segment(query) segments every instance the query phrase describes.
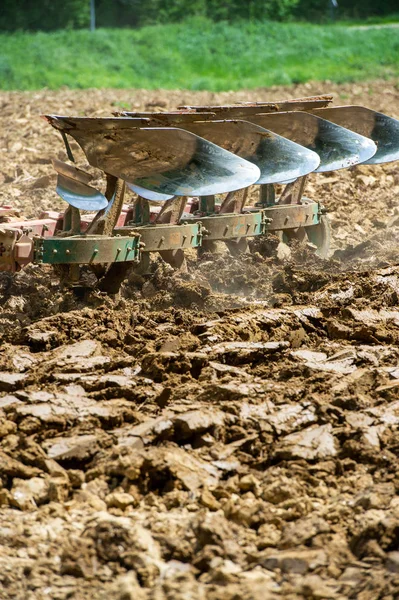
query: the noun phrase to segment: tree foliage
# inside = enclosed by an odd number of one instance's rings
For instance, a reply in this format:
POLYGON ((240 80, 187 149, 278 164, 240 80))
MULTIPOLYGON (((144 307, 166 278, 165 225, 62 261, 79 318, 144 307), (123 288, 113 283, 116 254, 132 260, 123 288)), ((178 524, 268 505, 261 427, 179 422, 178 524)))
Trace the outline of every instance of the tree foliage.
POLYGON ((97 0, 97 16, 99 24, 111 23, 115 26, 133 26, 171 22, 178 22, 187 17, 196 16, 203 16, 215 21, 225 20, 230 21, 236 21, 240 19, 271 20, 284 20, 291 15, 301 0, 248 0, 244 2, 240 0, 148 0, 144 1, 138 0, 97 0))
POLYGON ((88 0, 62 0, 62 2, 55 2, 51 0, 1 0, 0 15, 0 30, 10 31, 21 30, 40 30, 44 31, 68 28, 77 28, 86 27, 89 20, 89 15, 90 5, 88 0))
MULTIPOLYGON (((157 0, 95 0, 97 24, 100 27, 138 27, 143 25, 181 21, 187 17, 198 16, 206 17, 214 21, 263 20, 283 21, 296 19, 321 21, 328 18, 328 9, 330 0, 157 0)), ((89 24, 90 0, 64 0, 60 2, 49 0, 1 0, 0 17, 0 30, 6 31, 25 30, 52 30, 68 28, 86 28, 89 24)), ((398 11, 398 0, 338 0, 338 13, 340 17, 349 17, 362 18, 370 16, 383 16, 398 11)))

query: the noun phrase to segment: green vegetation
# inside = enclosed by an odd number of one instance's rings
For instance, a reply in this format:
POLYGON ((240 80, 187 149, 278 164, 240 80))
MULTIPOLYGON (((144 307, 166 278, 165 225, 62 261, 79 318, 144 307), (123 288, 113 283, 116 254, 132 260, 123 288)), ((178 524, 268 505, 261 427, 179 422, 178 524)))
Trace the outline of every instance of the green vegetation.
MULTIPOLYGON (((267 20, 284 21, 303 20, 317 22, 329 22, 332 18, 345 19, 386 18, 393 13, 398 11, 398 0, 339 0, 336 10, 332 9, 331 0, 144 0, 95 0, 97 27, 115 28, 138 27, 149 25, 180 22, 190 17, 199 17, 208 18, 215 22, 220 21, 236 22, 238 20, 267 20)), ((50 0, 1 0, 0 21, 0 31, 48 31, 68 28, 72 29, 88 28, 90 20, 89 8, 91 0, 65 0, 58 2, 50 0)))
POLYGON ((399 30, 395 28, 358 29, 339 25, 321 25, 248 21, 231 24, 223 22, 214 23, 202 18, 193 18, 183 23, 149 26, 137 30, 121 29, 100 29, 93 33, 80 30, 30 33, 0 34, 0 88, 8 90, 70 87, 75 88, 105 87, 136 88, 173 88, 221 91, 297 83, 312 80, 327 80, 342 82, 399 76, 399 30))
POLYGON ((389 15, 379 17, 375 16, 369 17, 365 19, 351 19, 347 21, 341 19, 339 23, 342 26, 362 26, 381 25, 385 25, 392 24, 399 25, 399 13, 397 12, 389 15))

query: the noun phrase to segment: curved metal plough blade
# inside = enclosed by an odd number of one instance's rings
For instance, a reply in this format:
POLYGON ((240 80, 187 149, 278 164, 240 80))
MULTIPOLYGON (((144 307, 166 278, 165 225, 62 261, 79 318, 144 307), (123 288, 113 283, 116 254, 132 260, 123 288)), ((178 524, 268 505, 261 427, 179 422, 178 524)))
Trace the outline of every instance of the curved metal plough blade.
POLYGON ((361 106, 341 106, 343 107, 325 108, 312 111, 314 114, 372 139, 377 144, 377 151, 372 157, 364 161, 364 164, 380 164, 394 161, 399 159, 399 120, 395 119, 384 114, 361 106))
POLYGON ((54 168, 58 174, 56 190, 57 194, 64 200, 73 207, 83 210, 92 211, 98 211, 105 208, 108 204, 108 201, 103 194, 96 189, 87 184, 91 180, 91 176, 87 173, 76 167, 55 159, 52 162, 54 168))
POLYGON ((260 172, 255 165, 187 131, 176 128, 137 128, 134 119, 126 118, 78 118, 47 116, 47 120, 56 128, 72 136, 82 148, 90 164, 127 182, 161 194, 182 196, 193 195, 201 196, 229 192, 249 186, 259 180, 260 172))
POLYGON ((280 112, 282 113, 251 115, 248 120, 267 128, 317 153, 320 158, 320 164, 315 172, 326 172, 350 167, 368 160, 375 154, 377 148, 374 142, 368 138, 312 114, 303 112, 280 112))
POLYGON ((174 197, 171 195, 163 194, 152 191, 135 184, 127 183, 128 188, 135 193, 145 199, 156 202, 165 202, 174 197))
POLYGON ((314 152, 256 124, 241 120, 231 121, 211 121, 190 123, 184 124, 184 128, 235 154, 256 165, 260 170, 260 177, 256 184, 279 183, 305 175, 315 170, 320 162, 319 156, 314 152))

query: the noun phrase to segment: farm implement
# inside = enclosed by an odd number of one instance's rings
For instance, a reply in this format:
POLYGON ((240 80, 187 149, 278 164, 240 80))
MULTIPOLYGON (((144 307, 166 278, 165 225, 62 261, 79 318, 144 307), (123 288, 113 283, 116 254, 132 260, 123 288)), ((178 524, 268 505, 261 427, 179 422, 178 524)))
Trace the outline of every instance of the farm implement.
POLYGON ((9 207, 0 207, 0 271, 18 271, 30 262, 55 265, 64 285, 80 285, 82 265, 90 266, 102 291, 116 293, 130 268, 147 270, 150 252, 156 252, 175 268, 185 268, 185 250, 213 251, 222 241, 233 255, 248 250, 248 238, 274 233, 285 241, 292 239, 308 241, 322 258, 328 255, 330 236, 329 220, 320 202, 303 195, 309 173, 334 171, 360 164, 374 165, 399 159, 399 120, 360 106, 331 106, 331 96, 320 96, 273 103, 246 103, 224 106, 183 106, 172 112, 126 112, 103 118, 73 117, 50 115, 43 117, 61 134, 70 163, 53 160, 53 166, 57 174, 57 193, 68 205, 63 214, 47 213, 37 220, 18 220, 9 207), (91 186, 91 175, 76 166, 70 143, 71 138, 81 147, 89 164, 103 172, 106 183, 104 192, 91 186), (126 186, 135 193, 135 201, 130 207, 124 204, 126 186), (251 201, 250 186, 259 186, 257 201, 251 201))

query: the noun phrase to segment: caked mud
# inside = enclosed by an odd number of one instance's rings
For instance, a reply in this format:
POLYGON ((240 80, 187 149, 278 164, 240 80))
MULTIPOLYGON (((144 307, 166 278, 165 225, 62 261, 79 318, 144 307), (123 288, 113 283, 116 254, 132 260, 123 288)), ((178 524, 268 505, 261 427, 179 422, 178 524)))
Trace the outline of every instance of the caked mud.
MULTIPOLYGON (((398 463, 399 387, 399 171, 396 163, 375 167, 362 167, 311 177, 305 194, 324 203, 332 220, 333 248, 327 261, 316 257, 312 245, 283 245, 273 236, 251 243, 250 253, 232 257, 221 243, 216 254, 187 254, 188 273, 175 272, 155 255, 145 276, 131 271, 118 296, 106 296, 92 289, 78 294, 62 289, 50 268, 32 265, 16 275, 0 274, 0 599, 231 600, 324 599, 393 600, 399 596, 399 474, 398 463)), ((107 115, 113 110, 171 108, 179 104, 302 96, 332 91, 343 103, 361 104, 398 117, 399 89, 394 83, 380 82, 353 86, 304 86, 228 94, 117 91, 1 93, 0 204, 11 204, 25 216, 35 217, 44 209, 61 209, 49 160, 54 156, 66 160, 58 135, 37 117, 39 113, 107 115)))

